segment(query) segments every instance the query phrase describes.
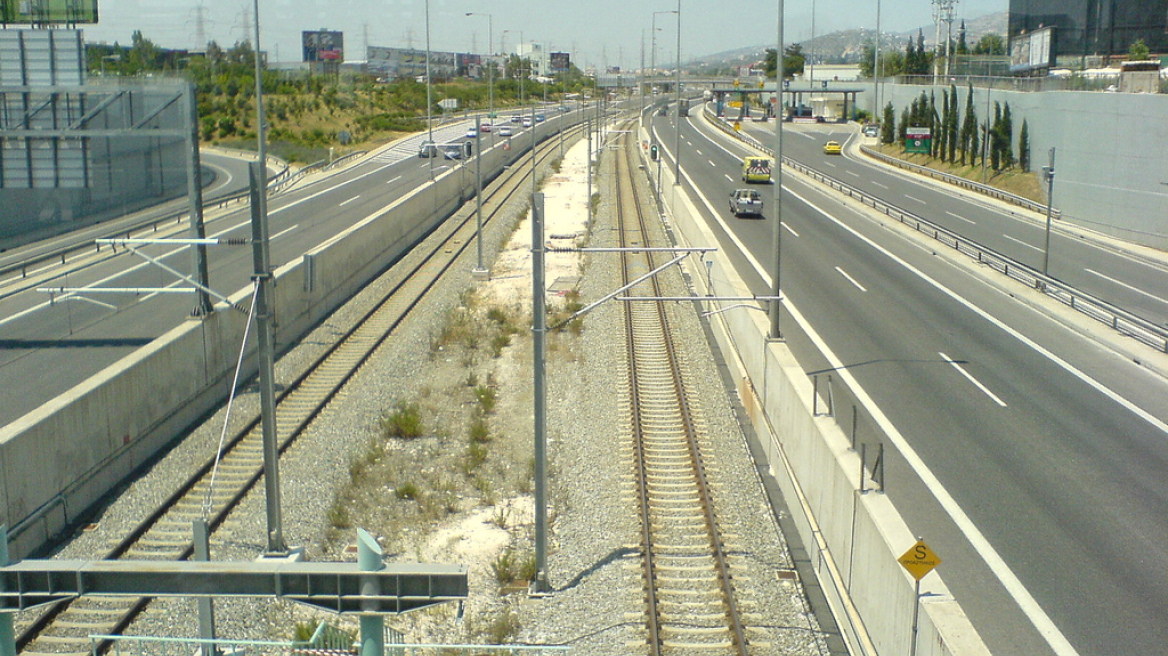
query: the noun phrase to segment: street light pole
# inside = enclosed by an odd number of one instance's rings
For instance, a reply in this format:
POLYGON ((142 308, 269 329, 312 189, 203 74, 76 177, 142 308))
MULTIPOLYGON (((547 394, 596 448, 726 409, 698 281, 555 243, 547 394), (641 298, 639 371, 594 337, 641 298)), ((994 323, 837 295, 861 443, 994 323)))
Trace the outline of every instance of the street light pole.
POLYGON ((770 321, 769 339, 782 339, 780 327, 780 305, 781 289, 780 285, 782 228, 782 126, 784 116, 783 99, 783 28, 784 0, 778 0, 777 20, 776 75, 775 139, 774 160, 772 167, 774 210, 774 219, 772 230, 774 269, 772 275, 772 294, 775 298, 770 304, 768 313, 770 321))
POLYGON ((1049 166, 1043 167, 1043 173, 1048 185, 1044 254, 1042 271, 1044 275, 1048 275, 1048 270, 1050 251, 1050 244, 1052 221, 1053 185, 1055 174, 1055 158, 1056 150, 1053 146, 1049 152, 1049 166))
MULTIPOLYGON (((432 94, 430 35, 430 7, 429 0, 426 0, 425 7, 425 29, 426 49, 425 70, 427 90, 427 118, 428 140, 433 145, 432 107, 433 105, 432 94)), ((433 180, 434 172, 433 161, 434 157, 432 153, 429 159, 429 169, 431 181, 433 180)))
POLYGON ((493 46, 492 15, 487 13, 470 12, 466 12, 466 16, 481 16, 487 18, 488 26, 488 59, 489 93, 489 110, 488 117, 494 120, 495 116, 493 101, 494 97, 493 72, 493 66, 490 60, 490 50, 493 46))
POLYGON ((675 148, 674 156, 675 160, 675 184, 681 185, 680 172, 680 142, 681 118, 681 67, 682 63, 681 54, 681 0, 677 0, 677 59, 676 82, 677 115, 676 119, 675 148))

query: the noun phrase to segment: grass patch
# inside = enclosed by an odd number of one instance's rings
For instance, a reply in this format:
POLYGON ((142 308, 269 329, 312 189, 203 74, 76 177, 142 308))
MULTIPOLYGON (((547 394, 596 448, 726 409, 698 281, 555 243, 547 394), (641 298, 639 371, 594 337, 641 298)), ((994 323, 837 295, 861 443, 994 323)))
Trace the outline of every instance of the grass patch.
POLYGON ((419 491, 416 485, 410 481, 397 486, 394 490, 394 494, 398 499, 407 500, 416 500, 418 497, 419 491))
POLYGON ((490 428, 485 419, 477 417, 472 420, 469 429, 469 438, 471 443, 484 444, 491 440, 490 428))
POLYGON ((484 414, 489 414, 493 412, 496 406, 496 392, 494 388, 486 385, 479 385, 474 388, 474 393, 479 406, 479 410, 484 414))
POLYGON ((554 332, 562 332, 567 331, 574 335, 579 335, 584 331, 583 316, 567 321, 570 316, 583 309, 584 305, 580 300, 580 292, 573 288, 564 294, 564 303, 550 307, 548 321, 554 332))
POLYGON ((925 154, 906 154, 902 146, 895 144, 879 144, 874 148, 883 154, 918 165, 960 177, 1026 198, 1039 203, 1046 202, 1039 172, 1024 172, 1019 168, 1006 169, 996 172, 987 166, 983 181, 983 170, 980 163, 969 165, 945 162, 925 154))
POLYGON ((414 438, 422 436, 423 426, 420 408, 417 403, 399 402, 395 410, 382 418, 380 422, 382 432, 386 437, 409 438, 414 438))

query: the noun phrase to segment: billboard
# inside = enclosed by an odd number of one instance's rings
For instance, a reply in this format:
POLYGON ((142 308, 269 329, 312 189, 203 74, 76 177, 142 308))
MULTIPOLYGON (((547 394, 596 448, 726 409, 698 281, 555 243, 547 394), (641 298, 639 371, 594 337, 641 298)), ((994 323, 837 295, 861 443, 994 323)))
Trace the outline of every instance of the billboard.
MULTIPOLYGON (((367 50, 368 72, 387 78, 403 78, 424 76, 426 71, 426 52, 422 50, 369 46, 367 50)), ((452 78, 458 75, 458 53, 430 51, 431 76, 438 79, 452 78)))
POLYGON ((1055 50, 1053 46, 1054 34, 1052 27, 1047 27, 1024 34, 1020 34, 1010 39, 1010 72, 1016 74, 1052 68, 1055 50))
POLYGON ((343 32, 321 30, 317 31, 302 31, 303 62, 340 62, 344 61, 343 46, 343 32))
POLYGON ((561 73, 569 71, 570 67, 570 54, 565 52, 552 52, 550 55, 550 70, 554 73, 561 73))
POLYGON ((0 24, 94 24, 98 22, 98 0, 0 0, 0 24))

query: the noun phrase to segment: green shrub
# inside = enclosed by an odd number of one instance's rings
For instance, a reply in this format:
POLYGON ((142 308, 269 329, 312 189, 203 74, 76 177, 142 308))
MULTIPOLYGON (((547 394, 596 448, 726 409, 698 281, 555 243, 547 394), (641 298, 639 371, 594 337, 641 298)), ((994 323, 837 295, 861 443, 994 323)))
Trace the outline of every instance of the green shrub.
POLYGON ((422 435, 422 424, 419 407, 416 403, 400 402, 394 411, 380 420, 382 431, 387 437, 414 438, 422 435))
POLYGON ((494 411, 496 404, 496 392, 494 388, 484 385, 480 385, 474 388, 474 393, 482 412, 488 414, 494 411))
POLYGON ((417 486, 411 482, 406 482, 396 487, 394 491, 396 498, 404 500, 416 500, 419 492, 417 486))
POLYGON ((469 437, 472 444, 483 444, 489 442, 491 439, 489 424, 482 418, 478 417, 472 420, 469 430, 469 437))

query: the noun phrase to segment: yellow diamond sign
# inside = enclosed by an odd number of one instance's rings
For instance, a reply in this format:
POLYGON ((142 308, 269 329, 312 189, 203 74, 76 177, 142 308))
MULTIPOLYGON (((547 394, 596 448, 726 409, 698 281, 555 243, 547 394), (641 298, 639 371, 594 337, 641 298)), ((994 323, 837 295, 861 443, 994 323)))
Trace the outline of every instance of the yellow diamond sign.
POLYGON ((942 561, 928 546, 923 540, 919 540, 899 558, 898 562, 918 581, 939 565, 942 561))

